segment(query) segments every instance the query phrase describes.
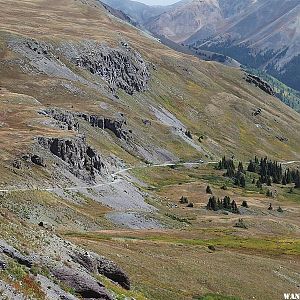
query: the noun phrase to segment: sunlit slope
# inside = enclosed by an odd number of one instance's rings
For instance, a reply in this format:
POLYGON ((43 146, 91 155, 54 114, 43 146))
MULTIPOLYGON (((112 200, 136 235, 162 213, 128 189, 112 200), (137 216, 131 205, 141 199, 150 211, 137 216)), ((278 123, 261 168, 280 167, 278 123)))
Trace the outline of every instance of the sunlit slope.
MULTIPOLYGON (((249 157, 255 154, 271 156, 283 160, 299 159, 300 131, 300 116, 278 100, 249 84, 243 79, 244 75, 241 71, 225 67, 218 64, 203 62, 194 57, 175 52, 144 33, 108 14, 99 2, 66 0, 62 1, 37 1, 0 1, 1 9, 0 13, 1 23, 0 57, 1 63, 0 73, 2 93, 0 106, 2 111, 8 111, 2 118, 1 136, 6 142, 1 144, 10 153, 16 152, 19 145, 30 144, 35 136, 42 135, 51 130, 53 135, 62 135, 69 134, 56 129, 48 129, 43 121, 36 123, 33 131, 32 124, 33 118, 44 119, 37 112, 45 107, 59 107, 76 112, 88 112, 99 115, 112 116, 120 112, 125 116, 131 129, 137 137, 137 145, 141 139, 145 144, 146 152, 159 149, 168 155, 143 155, 132 150, 130 155, 139 159, 154 160, 166 160, 206 158, 213 158, 226 154, 234 155, 238 157, 249 157), (92 41, 117 49, 122 41, 139 53, 146 62, 150 73, 150 81, 145 91, 128 94, 121 89, 117 89, 117 99, 107 89, 107 85, 100 76, 92 76, 88 70, 80 69, 69 60, 68 53, 61 51, 59 59, 79 80, 26 67, 29 62, 28 58, 14 48, 15 41, 32 39, 52 45, 54 52, 66 45, 75 45, 92 41), (9 93, 34 98, 36 103, 11 103, 9 93), (191 131, 194 140, 188 140, 174 131, 174 126, 177 131, 181 129, 191 131), (11 136, 11 130, 26 130, 26 142, 22 134, 11 136), (21 122, 8 121, 12 114, 17 115, 21 122), (145 126, 143 120, 149 120, 151 125, 145 126), (255 115, 258 108, 262 110, 261 114, 255 115), (24 107, 31 112, 25 115, 24 107), (15 142, 11 149, 10 138, 15 142)), ((117 139, 95 140, 94 132, 88 132, 91 143, 106 154, 112 151, 119 157, 132 162, 122 148, 117 139)))

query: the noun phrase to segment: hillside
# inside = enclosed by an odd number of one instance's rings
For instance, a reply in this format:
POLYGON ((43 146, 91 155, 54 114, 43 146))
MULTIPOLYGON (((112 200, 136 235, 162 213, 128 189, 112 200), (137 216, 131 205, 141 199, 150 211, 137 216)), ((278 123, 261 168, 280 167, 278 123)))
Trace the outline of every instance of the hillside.
POLYGON ((0 297, 11 299, 90 299, 185 300, 199 298, 208 294, 232 295, 243 299, 267 297, 272 299, 298 284, 299 262, 299 193, 296 170, 293 181, 269 186, 262 182, 257 188, 258 174, 245 171, 246 187, 235 186, 232 178, 225 177, 214 165, 224 155, 246 163, 255 156, 275 159, 283 163, 283 169, 299 169, 300 115, 274 97, 264 82, 249 77, 243 70, 227 67, 218 63, 202 61, 191 55, 172 50, 148 34, 126 22, 126 15, 110 9, 95 0, 0 0, 0 215, 0 297), (217 197, 231 196, 240 206, 244 199, 249 202, 249 210, 240 209, 240 216, 229 211, 217 212, 205 209, 208 198, 205 189, 209 183, 217 197), (234 227, 240 217, 244 219, 249 230, 234 227), (186 195, 192 203, 179 203, 180 197, 186 195), (248 271, 250 267, 256 271, 250 281, 248 271), (275 211, 266 210, 271 200, 275 211), (283 213, 277 212, 278 206, 283 206, 283 213))
POLYGON ((180 1, 174 5, 163 7, 155 7, 147 6, 130 1, 126 3, 118 0, 107 0, 112 6, 125 11, 128 15, 135 16, 140 24, 155 35, 164 37, 177 43, 183 43, 199 50, 196 51, 207 51, 224 55, 233 58, 242 64, 268 73, 292 88, 299 91, 299 76, 298 72, 299 66, 299 24, 300 6, 297 0, 274 1, 264 0, 255 1, 251 0, 236 1, 220 0, 213 1, 209 0, 204 1, 196 0, 180 1), (138 8, 142 5, 142 11, 138 8))
POLYGON ((189 42, 200 40, 196 43, 199 48, 217 52, 229 56, 250 67, 263 70, 270 74, 294 89, 300 91, 299 80, 299 57, 300 53, 299 44, 299 26, 300 6, 299 1, 258 1, 254 4, 246 11, 236 16, 231 19, 227 20, 226 25, 219 29, 216 34, 204 41, 199 33, 190 38, 189 42))

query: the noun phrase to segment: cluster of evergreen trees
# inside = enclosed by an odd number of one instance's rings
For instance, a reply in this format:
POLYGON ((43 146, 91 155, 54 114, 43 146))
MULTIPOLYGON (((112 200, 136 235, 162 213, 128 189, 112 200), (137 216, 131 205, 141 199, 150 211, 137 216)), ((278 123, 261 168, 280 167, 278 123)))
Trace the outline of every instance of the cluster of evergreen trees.
POLYGON ((210 210, 216 211, 221 210, 225 210, 234 213, 238 214, 239 212, 236 202, 233 199, 232 202, 229 196, 225 196, 223 200, 218 199, 214 196, 213 196, 211 197, 210 197, 207 205, 207 209, 210 210))
POLYGON ((242 162, 239 162, 237 170, 232 159, 226 159, 225 155, 220 162, 218 164, 217 169, 220 170, 226 169, 226 174, 225 172, 224 176, 229 177, 234 179, 234 184, 238 186, 240 186, 244 188, 246 185, 246 180, 244 167, 242 162))
POLYGON ((300 188, 300 175, 299 170, 293 170, 287 169, 284 173, 283 170, 282 165, 275 161, 268 160, 267 157, 259 159, 256 156, 255 159, 250 161, 247 171, 256 173, 260 175, 259 181, 257 183, 258 187, 265 183, 269 186, 271 186, 272 182, 278 184, 282 184, 284 185, 294 183, 296 188, 300 188))

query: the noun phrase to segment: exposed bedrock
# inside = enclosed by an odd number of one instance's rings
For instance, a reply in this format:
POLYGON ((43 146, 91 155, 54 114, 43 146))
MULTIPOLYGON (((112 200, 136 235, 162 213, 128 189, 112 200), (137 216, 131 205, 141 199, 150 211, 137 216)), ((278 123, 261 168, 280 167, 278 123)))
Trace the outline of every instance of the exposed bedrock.
POLYGON ((29 65, 40 71, 52 77, 57 77, 92 85, 99 88, 98 82, 96 85, 88 79, 79 74, 76 74, 68 65, 73 64, 88 71, 92 74, 99 76, 108 85, 111 92, 115 95, 118 88, 131 95, 135 92, 142 92, 147 90, 150 77, 150 73, 148 64, 143 58, 141 54, 130 47, 123 41, 118 47, 114 48, 92 41, 85 41, 81 43, 67 43, 53 44, 43 41, 32 39, 17 38, 11 40, 9 44, 12 49, 28 59, 29 66, 24 66, 24 70, 30 71, 29 65))
POLYGON ((74 113, 64 110, 56 108, 50 108, 39 112, 41 113, 40 114, 52 117, 54 119, 59 122, 60 126, 60 128, 66 130, 66 129, 69 130, 79 131, 79 124, 75 116, 74 117, 74 113))
POLYGON ((250 74, 246 74, 246 78, 245 79, 248 83, 253 84, 265 92, 273 96, 275 96, 275 93, 273 89, 268 83, 264 81, 260 78, 256 76, 250 74))
POLYGON ((131 95, 135 92, 144 92, 147 88, 150 77, 150 73, 147 65, 140 53, 134 50, 125 43, 123 43, 117 48, 113 48, 93 42, 87 42, 83 45, 79 45, 73 53, 72 59, 77 66, 86 69, 91 73, 99 76, 108 83, 113 93, 115 93, 117 88, 123 89, 127 93, 131 95))
POLYGON ((78 117, 79 117, 90 123, 93 127, 97 127, 103 129, 107 129, 113 132, 119 139, 123 139, 127 140, 129 137, 129 131, 127 131, 124 127, 125 124, 126 126, 126 120, 124 119, 116 120, 108 118, 95 115, 89 115, 85 113, 78 113, 78 117))
POLYGON ((117 283, 124 288, 130 290, 130 281, 128 275, 113 262, 105 258, 94 253, 80 253, 78 252, 71 256, 73 260, 83 266, 88 272, 95 274, 99 274, 103 275, 108 278, 117 283))
POLYGON ((51 153, 58 157, 68 164, 71 168, 72 173, 79 176, 80 175, 80 171, 85 170, 89 172, 94 178, 97 171, 100 173, 105 170, 105 167, 100 156, 99 156, 95 150, 88 146, 84 137, 80 136, 72 139, 60 138, 54 138, 38 137, 38 143, 46 149, 49 149, 51 153))
POLYGON ((112 296, 108 292, 105 288, 100 282, 95 280, 95 278, 90 275, 86 273, 74 270, 65 266, 52 270, 52 274, 59 280, 72 289, 84 299, 94 299, 109 300, 113 300, 112 296))
POLYGON ((23 255, 17 250, 9 245, 3 240, 0 240, 0 254, 2 251, 2 253, 15 260, 20 264, 30 268, 33 264, 33 262, 30 258, 23 255))
POLYGON ((50 117, 57 121, 58 121, 58 128, 65 130, 73 130, 79 132, 80 127, 79 125, 78 118, 82 119, 89 123, 91 126, 99 128, 104 130, 105 129, 109 130, 112 132, 120 139, 128 140, 130 136, 130 132, 125 127, 127 124, 126 120, 124 117, 116 119, 113 119, 106 117, 95 115, 90 115, 86 113, 80 112, 72 112, 65 110, 57 108, 51 108, 39 112, 42 114, 50 117))

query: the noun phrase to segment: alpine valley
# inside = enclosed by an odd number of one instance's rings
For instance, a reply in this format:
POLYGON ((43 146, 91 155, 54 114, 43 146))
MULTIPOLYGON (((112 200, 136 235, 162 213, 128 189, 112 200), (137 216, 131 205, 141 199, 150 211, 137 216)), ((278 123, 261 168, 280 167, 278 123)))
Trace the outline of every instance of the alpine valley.
POLYGON ((297 110, 299 84, 299 1, 258 0, 232 1, 221 0, 184 1, 168 6, 148 6, 134 1, 60 0, 0 0, 0 299, 104 299, 129 300, 256 299, 261 300, 282 299, 284 293, 297 293, 300 285, 300 116, 297 110), (225 65, 215 61, 223 55, 229 57, 225 65))

